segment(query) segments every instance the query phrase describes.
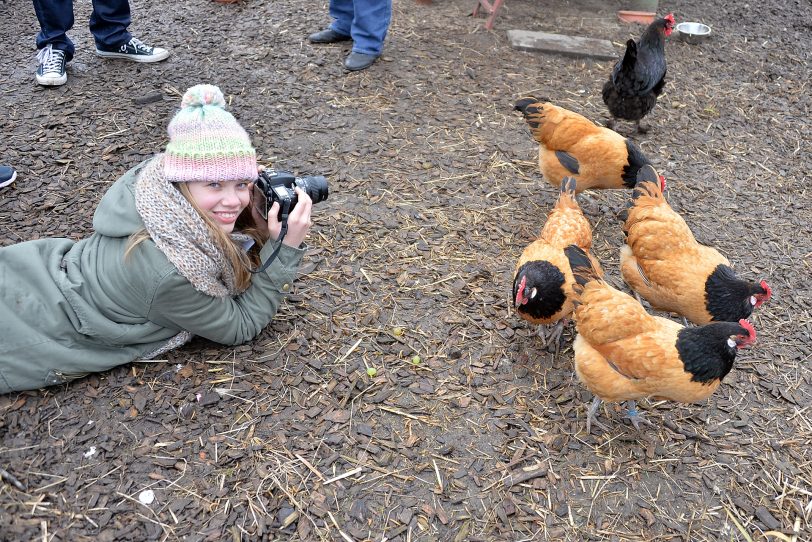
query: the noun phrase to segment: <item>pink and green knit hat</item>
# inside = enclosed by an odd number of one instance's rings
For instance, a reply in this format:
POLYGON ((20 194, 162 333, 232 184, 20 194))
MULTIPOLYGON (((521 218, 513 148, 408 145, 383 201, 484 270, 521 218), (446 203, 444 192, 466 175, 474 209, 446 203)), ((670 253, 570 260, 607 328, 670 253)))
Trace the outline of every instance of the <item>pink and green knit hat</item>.
POLYGON ((231 114, 225 110, 225 100, 219 88, 213 85, 201 84, 189 88, 183 96, 181 107, 170 122, 168 128, 169 141, 164 154, 164 175, 169 182, 189 182, 243 180, 254 181, 257 177, 256 153, 246 132, 231 114))

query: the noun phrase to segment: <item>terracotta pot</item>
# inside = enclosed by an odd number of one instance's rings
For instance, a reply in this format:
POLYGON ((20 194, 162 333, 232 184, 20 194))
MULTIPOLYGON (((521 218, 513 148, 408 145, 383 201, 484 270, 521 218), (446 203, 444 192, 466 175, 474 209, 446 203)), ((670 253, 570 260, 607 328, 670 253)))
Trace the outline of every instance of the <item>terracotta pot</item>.
POLYGON ((637 23, 647 25, 654 21, 656 14, 652 12, 619 10, 617 13, 619 19, 624 22, 631 23, 637 23))

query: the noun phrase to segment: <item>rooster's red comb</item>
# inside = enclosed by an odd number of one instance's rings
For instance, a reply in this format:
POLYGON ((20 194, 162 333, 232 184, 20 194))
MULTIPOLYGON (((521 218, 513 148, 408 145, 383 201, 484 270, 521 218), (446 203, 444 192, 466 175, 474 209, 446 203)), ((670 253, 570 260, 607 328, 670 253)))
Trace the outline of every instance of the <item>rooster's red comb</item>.
POLYGON ((744 319, 739 320, 739 325, 744 328, 748 332, 749 338, 745 344, 752 344, 756 342, 756 331, 753 325, 748 321, 744 319))

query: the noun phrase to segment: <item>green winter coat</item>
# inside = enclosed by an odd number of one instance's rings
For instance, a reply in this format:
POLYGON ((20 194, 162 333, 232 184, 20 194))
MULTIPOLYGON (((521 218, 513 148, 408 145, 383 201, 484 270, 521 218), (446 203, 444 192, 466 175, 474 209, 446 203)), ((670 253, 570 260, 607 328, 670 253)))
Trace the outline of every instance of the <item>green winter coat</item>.
MULTIPOLYGON (((266 271, 254 277, 250 288, 236 297, 216 298, 200 292, 181 274, 151 240, 141 243, 125 260, 124 254, 130 235, 144 227, 135 205, 135 179, 144 162, 126 173, 104 195, 93 218, 94 232, 89 238, 76 242, 66 239, 43 239, 0 248, 0 394, 64 383, 92 372, 102 371, 136 360, 166 344, 169 339, 184 330, 221 344, 236 345, 252 339, 270 322, 283 298, 290 290, 304 251, 283 245, 277 258, 266 271)), ((267 243, 260 252, 264 262, 275 247, 275 243, 267 243)))

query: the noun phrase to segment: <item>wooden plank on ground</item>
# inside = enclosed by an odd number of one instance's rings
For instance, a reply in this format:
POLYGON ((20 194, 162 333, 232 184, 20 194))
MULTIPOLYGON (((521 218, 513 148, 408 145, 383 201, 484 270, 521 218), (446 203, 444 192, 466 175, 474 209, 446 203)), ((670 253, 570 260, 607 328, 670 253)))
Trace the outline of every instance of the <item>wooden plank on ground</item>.
POLYGON ((521 50, 536 52, 552 53, 581 58, 585 57, 603 60, 613 60, 619 58, 611 42, 606 40, 522 30, 508 30, 508 37, 512 47, 521 50))

